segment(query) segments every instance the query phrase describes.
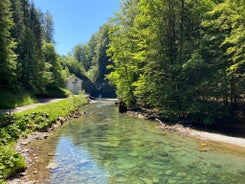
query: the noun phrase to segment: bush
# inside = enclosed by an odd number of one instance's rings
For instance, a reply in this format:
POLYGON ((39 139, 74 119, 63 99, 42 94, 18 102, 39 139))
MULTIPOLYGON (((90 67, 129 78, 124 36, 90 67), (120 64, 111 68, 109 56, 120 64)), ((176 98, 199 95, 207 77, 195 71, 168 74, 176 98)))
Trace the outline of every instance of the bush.
POLYGON ((9 124, 13 124, 11 123, 15 122, 16 118, 13 114, 9 113, 4 113, 6 114, 0 114, 0 128, 9 124))
POLYGON ((46 90, 46 93, 44 95, 48 97, 63 98, 67 97, 72 94, 71 93, 70 91, 63 88, 58 87, 54 86, 48 86, 46 90))

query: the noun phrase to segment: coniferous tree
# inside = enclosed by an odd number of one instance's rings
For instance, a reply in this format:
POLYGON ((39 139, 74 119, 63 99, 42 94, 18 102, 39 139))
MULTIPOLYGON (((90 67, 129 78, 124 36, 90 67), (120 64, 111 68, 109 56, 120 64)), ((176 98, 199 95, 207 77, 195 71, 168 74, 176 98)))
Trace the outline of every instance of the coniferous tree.
POLYGON ((44 86, 41 86, 42 75, 42 71, 45 67, 42 61, 42 30, 40 20, 40 15, 34 4, 30 4, 27 0, 22 0, 22 6, 24 18, 24 26, 25 24, 23 36, 19 44, 20 50, 18 59, 18 63, 20 67, 19 71, 20 75, 19 76, 19 80, 23 85, 27 89, 35 93, 39 93, 44 90, 44 86))
POLYGON ((43 40, 48 43, 55 43, 54 38, 54 23, 52 15, 48 11, 45 13, 40 12, 40 17, 41 21, 42 31, 43 40))
POLYGON ((14 24, 13 23, 11 11, 10 7, 11 5, 9 0, 4 0, 0 1, 0 52, 0 87, 14 87, 13 83, 16 78, 16 56, 14 52, 14 49, 16 44, 11 36, 11 32, 10 32, 14 24))

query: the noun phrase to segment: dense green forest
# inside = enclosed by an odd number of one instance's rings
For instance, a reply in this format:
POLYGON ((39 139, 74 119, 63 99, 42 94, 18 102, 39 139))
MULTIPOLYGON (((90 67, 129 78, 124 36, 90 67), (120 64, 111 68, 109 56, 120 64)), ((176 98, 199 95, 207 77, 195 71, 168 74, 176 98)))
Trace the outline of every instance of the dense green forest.
MULTIPOLYGON (((108 60, 106 53, 106 47, 109 42, 108 34, 109 30, 107 25, 103 26, 99 32, 94 34, 90 41, 85 45, 77 45, 72 52, 66 56, 61 56, 55 51, 54 30, 54 22, 52 16, 49 12, 43 12, 35 7, 34 3, 28 0, 4 0, 0 2, 0 92, 0 108, 9 108, 28 103, 33 103, 36 97, 64 97, 68 95, 68 91, 64 90, 66 81, 70 76, 75 75, 81 78, 84 82, 86 91, 95 95, 99 93, 97 89, 98 86, 104 85, 104 75, 108 73, 106 67, 108 60)), ((107 83, 107 88, 112 89, 107 83)))
POLYGON ((126 0, 122 2, 121 9, 111 21, 110 44, 107 52, 113 63, 109 66, 113 71, 108 75, 108 79, 116 86, 118 97, 125 101, 129 106, 138 104, 159 110, 163 115, 172 121, 177 121, 180 119, 191 119, 197 122, 202 122, 206 124, 210 124, 219 119, 226 118, 226 120, 231 119, 236 115, 244 118, 245 82, 245 5, 244 0, 132 0, 126 0))
POLYGON ((37 9, 33 3, 31 3, 27 0, 4 0, 0 2, 0 46, 0 88, 2 96, 2 101, 6 101, 5 95, 10 93, 19 95, 29 93, 26 95, 43 95, 50 94, 55 91, 62 94, 63 93, 61 87, 64 85, 65 73, 63 73, 60 58, 56 52, 53 38, 54 30, 53 18, 49 12, 44 13, 37 9))
POLYGON ((172 121, 176 121, 180 119, 188 119, 209 124, 219 119, 235 117, 244 117, 245 85, 244 75, 245 63, 245 4, 243 0, 151 0, 122 0, 121 9, 104 25, 91 38, 88 43, 76 45, 68 55, 62 57, 55 51, 54 30, 54 24, 52 16, 49 12, 44 13, 35 7, 33 3, 27 0, 1 0, 0 5, 0 91, 2 99, 7 99, 5 94, 27 92, 35 96, 63 96, 67 95, 64 89, 66 79, 75 74, 86 82, 88 91, 98 95, 98 89, 103 89, 106 98, 114 95, 114 85, 117 96, 131 106, 139 105, 155 109, 172 121))

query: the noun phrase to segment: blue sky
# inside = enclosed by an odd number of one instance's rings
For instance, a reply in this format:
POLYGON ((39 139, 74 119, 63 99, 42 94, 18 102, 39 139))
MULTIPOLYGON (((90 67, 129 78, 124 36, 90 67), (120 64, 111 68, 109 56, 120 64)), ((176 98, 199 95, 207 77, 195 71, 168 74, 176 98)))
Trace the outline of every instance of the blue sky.
POLYGON ((96 33, 102 25, 108 21, 109 17, 112 17, 114 12, 118 11, 120 8, 120 0, 33 0, 34 4, 44 12, 49 11, 53 17, 55 26, 55 32, 56 50, 59 54, 64 55, 72 51, 75 45, 88 42, 92 34, 96 33))

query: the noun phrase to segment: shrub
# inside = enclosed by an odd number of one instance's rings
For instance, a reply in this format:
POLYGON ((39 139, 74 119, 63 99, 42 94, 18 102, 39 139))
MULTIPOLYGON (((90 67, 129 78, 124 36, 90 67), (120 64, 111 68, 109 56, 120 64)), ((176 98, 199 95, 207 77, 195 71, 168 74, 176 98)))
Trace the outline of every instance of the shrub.
POLYGON ((23 158, 19 153, 17 153, 12 149, 13 145, 8 145, 10 146, 0 147, 1 150, 0 155, 0 182, 10 177, 17 172, 19 172, 25 170, 26 166, 27 166, 24 159, 23 158))
POLYGON ((71 95, 71 92, 70 91, 63 88, 58 87, 54 86, 49 86, 51 87, 47 87, 46 91, 45 96, 49 97, 62 98, 69 97, 67 96, 71 95))

